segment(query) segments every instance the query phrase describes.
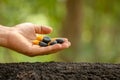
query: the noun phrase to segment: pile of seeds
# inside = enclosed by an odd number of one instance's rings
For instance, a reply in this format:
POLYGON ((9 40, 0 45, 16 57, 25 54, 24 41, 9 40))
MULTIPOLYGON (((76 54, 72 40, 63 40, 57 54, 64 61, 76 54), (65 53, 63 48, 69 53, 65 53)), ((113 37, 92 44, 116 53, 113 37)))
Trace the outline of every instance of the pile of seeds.
POLYGON ((61 44, 65 41, 61 38, 51 38, 47 36, 39 35, 38 35, 36 39, 37 40, 33 40, 33 44, 38 45, 42 47, 44 47, 56 44, 61 44))

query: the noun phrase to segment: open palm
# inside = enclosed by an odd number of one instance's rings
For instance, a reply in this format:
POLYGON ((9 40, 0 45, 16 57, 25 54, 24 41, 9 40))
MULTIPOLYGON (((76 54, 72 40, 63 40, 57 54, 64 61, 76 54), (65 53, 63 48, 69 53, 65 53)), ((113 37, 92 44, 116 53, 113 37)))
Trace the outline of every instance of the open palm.
POLYGON ((7 39, 8 37, 7 42, 7 46, 4 46, 14 50, 26 55, 31 56, 43 55, 53 53, 64 49, 69 47, 70 46, 70 42, 65 38, 64 37, 65 42, 62 44, 56 44, 52 46, 42 47, 41 47, 37 45, 33 45, 32 42, 32 41, 36 39, 36 34, 48 34, 52 32, 52 28, 44 26, 41 26, 35 25, 31 23, 24 23, 17 25, 14 27, 12 27, 9 33, 7 39))

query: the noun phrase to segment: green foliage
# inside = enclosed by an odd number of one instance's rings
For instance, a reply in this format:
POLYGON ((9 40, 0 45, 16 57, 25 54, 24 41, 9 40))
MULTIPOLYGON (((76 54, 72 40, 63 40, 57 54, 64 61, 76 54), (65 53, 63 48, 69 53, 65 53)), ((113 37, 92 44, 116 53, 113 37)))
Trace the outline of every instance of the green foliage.
MULTIPOLYGON (((119 11, 120 4, 120 0, 84 0, 82 4, 83 4, 83 20, 82 33, 80 39, 82 44, 80 44, 81 46, 80 53, 76 59, 77 62, 83 61, 90 62, 108 62, 119 63, 120 61, 120 42, 119 44, 120 38, 120 9, 119 11)), ((66 14, 65 1, 66 0, 13 0, 15 1, 9 0, 0 0, 0 24, 8 26, 12 26, 23 22, 30 22, 38 24, 48 25, 53 27, 54 31, 50 36, 55 37, 60 35, 60 30, 64 19, 66 14)), ((2 62, 14 62, 29 61, 33 62, 40 61, 52 61, 50 60, 60 61, 59 56, 61 54, 56 54, 45 56, 40 56, 32 58, 19 54, 16 52, 10 50, 8 56, 5 51, 4 48, 0 48, 1 49, 0 60, 2 62), (4 57, 4 55, 9 57, 10 54, 11 55, 9 59, 5 61, 3 57, 4 57)))

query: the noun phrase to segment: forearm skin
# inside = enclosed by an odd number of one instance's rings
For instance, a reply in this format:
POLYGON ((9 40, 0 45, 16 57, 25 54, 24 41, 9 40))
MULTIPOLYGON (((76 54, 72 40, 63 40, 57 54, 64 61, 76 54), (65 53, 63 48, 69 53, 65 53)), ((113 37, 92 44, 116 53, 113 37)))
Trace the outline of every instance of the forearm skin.
POLYGON ((7 37, 9 33, 9 27, 7 27, 0 25, 0 46, 6 46, 7 44, 7 37))

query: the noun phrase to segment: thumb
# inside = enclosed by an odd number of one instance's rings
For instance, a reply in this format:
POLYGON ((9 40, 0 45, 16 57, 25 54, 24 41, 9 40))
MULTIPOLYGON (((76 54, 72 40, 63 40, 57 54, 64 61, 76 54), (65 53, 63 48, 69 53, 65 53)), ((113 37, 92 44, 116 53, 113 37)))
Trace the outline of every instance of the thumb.
POLYGON ((52 32, 52 28, 47 26, 41 26, 35 25, 34 28, 36 33, 41 34, 48 34, 52 32))

